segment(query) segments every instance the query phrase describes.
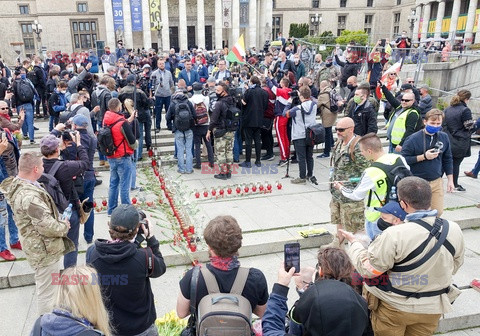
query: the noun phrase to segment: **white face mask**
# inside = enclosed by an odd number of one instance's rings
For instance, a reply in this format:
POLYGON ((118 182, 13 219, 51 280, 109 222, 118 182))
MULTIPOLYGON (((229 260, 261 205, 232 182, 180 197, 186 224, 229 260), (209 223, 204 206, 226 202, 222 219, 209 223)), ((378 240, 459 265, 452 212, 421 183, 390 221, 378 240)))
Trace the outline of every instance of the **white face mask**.
POLYGON ((67 70, 69 73, 73 73, 74 69, 72 68, 67 68, 67 70))
POLYGON ((64 94, 68 91, 64 90, 59 91, 63 94, 64 94))

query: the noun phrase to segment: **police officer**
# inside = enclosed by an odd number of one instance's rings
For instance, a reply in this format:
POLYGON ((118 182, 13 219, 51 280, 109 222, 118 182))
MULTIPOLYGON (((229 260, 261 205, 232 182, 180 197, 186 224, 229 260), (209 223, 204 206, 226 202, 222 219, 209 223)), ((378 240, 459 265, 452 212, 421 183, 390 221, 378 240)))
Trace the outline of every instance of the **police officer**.
MULTIPOLYGON (((341 119, 337 122, 336 129, 338 139, 332 151, 330 182, 337 181, 347 181, 351 178, 359 178, 363 172, 370 164, 366 158, 362 155, 358 142, 361 137, 354 133, 354 122, 349 116, 341 119)), ((330 203, 331 217, 331 223, 337 224, 337 229, 345 229, 351 232, 355 232, 362 231, 364 226, 364 206, 362 201, 355 201, 343 196, 341 192, 330 183, 330 191, 332 195, 332 199, 330 203)), ((334 241, 328 246, 335 247, 339 247, 339 241, 338 236, 334 236, 334 241)), ((344 185, 349 188, 355 188, 359 182, 346 182, 344 185)))

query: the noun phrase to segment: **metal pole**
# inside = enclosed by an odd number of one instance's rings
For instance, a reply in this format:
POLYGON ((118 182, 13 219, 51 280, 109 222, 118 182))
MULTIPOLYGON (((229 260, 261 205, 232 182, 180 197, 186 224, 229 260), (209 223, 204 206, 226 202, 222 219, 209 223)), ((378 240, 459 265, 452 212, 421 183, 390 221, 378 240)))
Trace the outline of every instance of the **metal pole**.
POLYGON ((419 52, 419 57, 417 63, 417 68, 415 73, 414 80, 415 85, 419 84, 418 83, 418 80, 419 74, 421 70, 421 66, 424 52, 424 47, 422 46, 418 48, 419 52))

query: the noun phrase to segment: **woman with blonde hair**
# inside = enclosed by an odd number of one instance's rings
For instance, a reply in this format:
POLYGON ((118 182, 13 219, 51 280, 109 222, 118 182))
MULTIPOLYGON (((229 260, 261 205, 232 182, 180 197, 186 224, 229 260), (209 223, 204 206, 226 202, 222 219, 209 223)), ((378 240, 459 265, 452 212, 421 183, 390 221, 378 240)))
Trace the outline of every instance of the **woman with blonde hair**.
POLYGON ((100 279, 96 270, 88 266, 74 266, 66 269, 62 274, 57 277, 52 276, 52 285, 57 285, 58 289, 55 303, 55 307, 52 312, 44 315, 37 319, 33 330, 31 336, 43 336, 47 335, 56 336, 71 336, 76 335, 89 336, 102 335, 111 336, 111 330, 108 313, 103 302, 100 286, 100 279))

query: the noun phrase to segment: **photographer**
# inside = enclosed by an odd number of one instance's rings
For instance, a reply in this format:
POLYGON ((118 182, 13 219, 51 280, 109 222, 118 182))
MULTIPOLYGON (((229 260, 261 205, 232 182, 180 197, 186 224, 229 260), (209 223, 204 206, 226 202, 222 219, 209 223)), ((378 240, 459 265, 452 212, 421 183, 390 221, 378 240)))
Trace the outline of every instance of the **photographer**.
POLYGON ((72 205, 72 214, 70 218, 70 228, 67 235, 75 244, 75 251, 69 253, 64 256, 64 269, 77 264, 79 229, 80 224, 79 219, 79 209, 80 203, 78 193, 75 187, 74 177, 82 176, 89 167, 89 159, 87 149, 82 145, 80 133, 76 132, 71 132, 71 139, 75 142, 78 153, 78 160, 58 160, 61 152, 67 149, 67 143, 62 134, 62 139, 57 138, 57 134, 65 131, 65 125, 59 123, 55 129, 54 133, 43 137, 40 142, 40 149, 43 156, 44 172, 48 173, 58 161, 62 162, 54 176, 58 181, 65 197, 72 205))
POLYGON ((159 243, 155 237, 146 219, 140 220, 140 214, 133 205, 120 204, 112 213, 109 225, 110 240, 97 239, 94 245, 90 246, 86 254, 86 262, 94 267, 100 275, 102 289, 108 299, 105 303, 108 310, 111 314, 112 324, 117 335, 159 335, 154 324, 156 317, 155 302, 149 278, 158 278, 167 270, 161 253, 159 249, 159 243), (147 247, 143 249, 133 241, 137 236, 137 241, 145 238, 147 247))

